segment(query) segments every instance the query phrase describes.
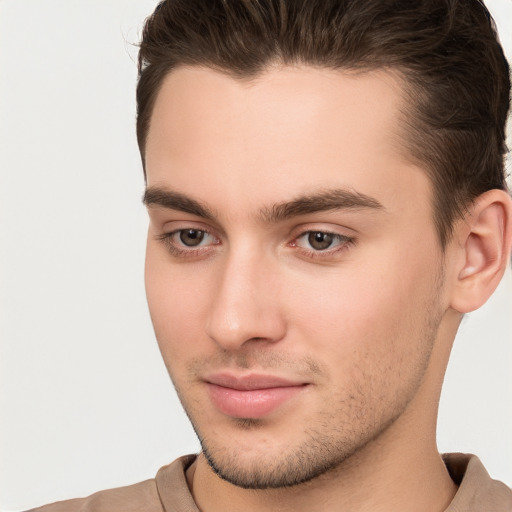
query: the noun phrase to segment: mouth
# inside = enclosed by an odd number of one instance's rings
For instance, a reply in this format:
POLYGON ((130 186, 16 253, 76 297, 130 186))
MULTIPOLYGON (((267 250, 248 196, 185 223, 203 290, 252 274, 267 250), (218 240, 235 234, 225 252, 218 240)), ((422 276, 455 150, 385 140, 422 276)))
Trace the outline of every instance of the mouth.
POLYGON ((239 376, 224 373, 212 375, 204 380, 207 385, 210 398, 218 410, 224 414, 234 418, 253 419, 262 418, 270 414, 301 393, 310 384, 303 382, 296 382, 275 376, 254 374, 239 376))

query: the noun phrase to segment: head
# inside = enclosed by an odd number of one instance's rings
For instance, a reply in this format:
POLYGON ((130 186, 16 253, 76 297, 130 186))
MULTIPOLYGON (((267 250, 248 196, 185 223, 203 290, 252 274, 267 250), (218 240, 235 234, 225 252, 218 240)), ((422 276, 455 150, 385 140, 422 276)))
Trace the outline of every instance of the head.
POLYGON ((236 0, 163 1, 146 23, 140 54, 137 133, 148 184, 145 200, 150 212, 146 278, 150 310, 164 360, 212 468, 229 481, 243 487, 280 487, 304 482, 362 456, 369 446, 415 447, 433 442, 437 401, 448 354, 461 314, 479 305, 498 283, 510 245, 510 210, 503 171, 504 133, 510 87, 508 69, 486 8, 479 2, 434 1, 429 2, 236 0))

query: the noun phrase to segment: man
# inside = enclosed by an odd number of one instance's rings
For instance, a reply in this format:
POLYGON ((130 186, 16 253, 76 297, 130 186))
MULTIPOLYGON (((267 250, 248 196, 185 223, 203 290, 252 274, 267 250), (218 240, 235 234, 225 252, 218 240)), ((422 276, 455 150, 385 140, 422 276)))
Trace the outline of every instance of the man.
POLYGON ((510 91, 508 68, 486 9, 479 1, 431 0, 425 2, 313 0, 172 0, 162 2, 146 23, 139 58, 137 133, 147 184, 144 200, 150 216, 146 266, 146 289, 155 332, 166 366, 203 447, 200 455, 184 457, 161 469, 154 480, 45 507, 37 510, 258 511, 274 510, 369 511, 511 511, 512 491, 489 477, 475 455, 438 455, 435 438, 437 405, 451 346, 463 315, 480 307, 496 288, 510 259, 512 240, 512 206, 503 170, 504 134, 510 91))

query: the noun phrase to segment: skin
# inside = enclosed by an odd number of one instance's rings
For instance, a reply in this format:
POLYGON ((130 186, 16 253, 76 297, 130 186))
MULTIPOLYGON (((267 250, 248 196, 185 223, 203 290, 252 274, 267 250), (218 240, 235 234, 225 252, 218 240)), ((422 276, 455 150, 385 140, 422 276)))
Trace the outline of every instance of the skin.
POLYGON ((147 247, 146 290, 156 336, 169 373, 204 449, 186 476, 200 511, 258 510, 445 511, 456 490, 435 447, 437 404, 449 353, 462 313, 478 306, 498 283, 503 265, 490 272, 487 260, 500 261, 510 246, 510 227, 500 249, 474 228, 486 221, 495 231, 509 225, 510 207, 506 194, 493 194, 476 204, 474 217, 458 224, 453 241, 441 251, 432 217, 432 188, 424 171, 409 160, 401 134, 402 89, 399 79, 389 72, 355 74, 304 67, 274 67, 252 81, 239 81, 211 69, 180 67, 164 80, 155 105, 146 146, 147 202, 150 219, 147 247), (245 376, 256 373, 281 377, 303 385, 291 399, 259 419, 243 419, 224 414, 212 401, 205 381, 216 371, 245 376), (320 211, 282 206, 303 197, 334 192, 339 204, 320 211), (310 233, 333 233, 332 244, 323 250, 311 244, 310 233), (374 199, 373 205, 350 206, 343 194, 374 199), (198 246, 190 246, 184 230, 204 236, 198 246), (488 269, 485 291, 481 281, 468 281, 488 269))

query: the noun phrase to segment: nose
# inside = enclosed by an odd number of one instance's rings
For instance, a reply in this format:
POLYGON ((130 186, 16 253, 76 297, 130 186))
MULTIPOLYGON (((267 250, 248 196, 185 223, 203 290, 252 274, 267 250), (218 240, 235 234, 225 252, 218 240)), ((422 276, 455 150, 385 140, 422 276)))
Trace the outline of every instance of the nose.
POLYGON ((226 350, 234 351, 239 349, 247 343, 253 341, 275 343, 284 337, 286 330, 286 321, 280 306, 276 264, 255 255, 239 254, 230 254, 223 263, 222 270, 218 273, 217 289, 213 291, 206 328, 208 336, 217 344, 226 350))

